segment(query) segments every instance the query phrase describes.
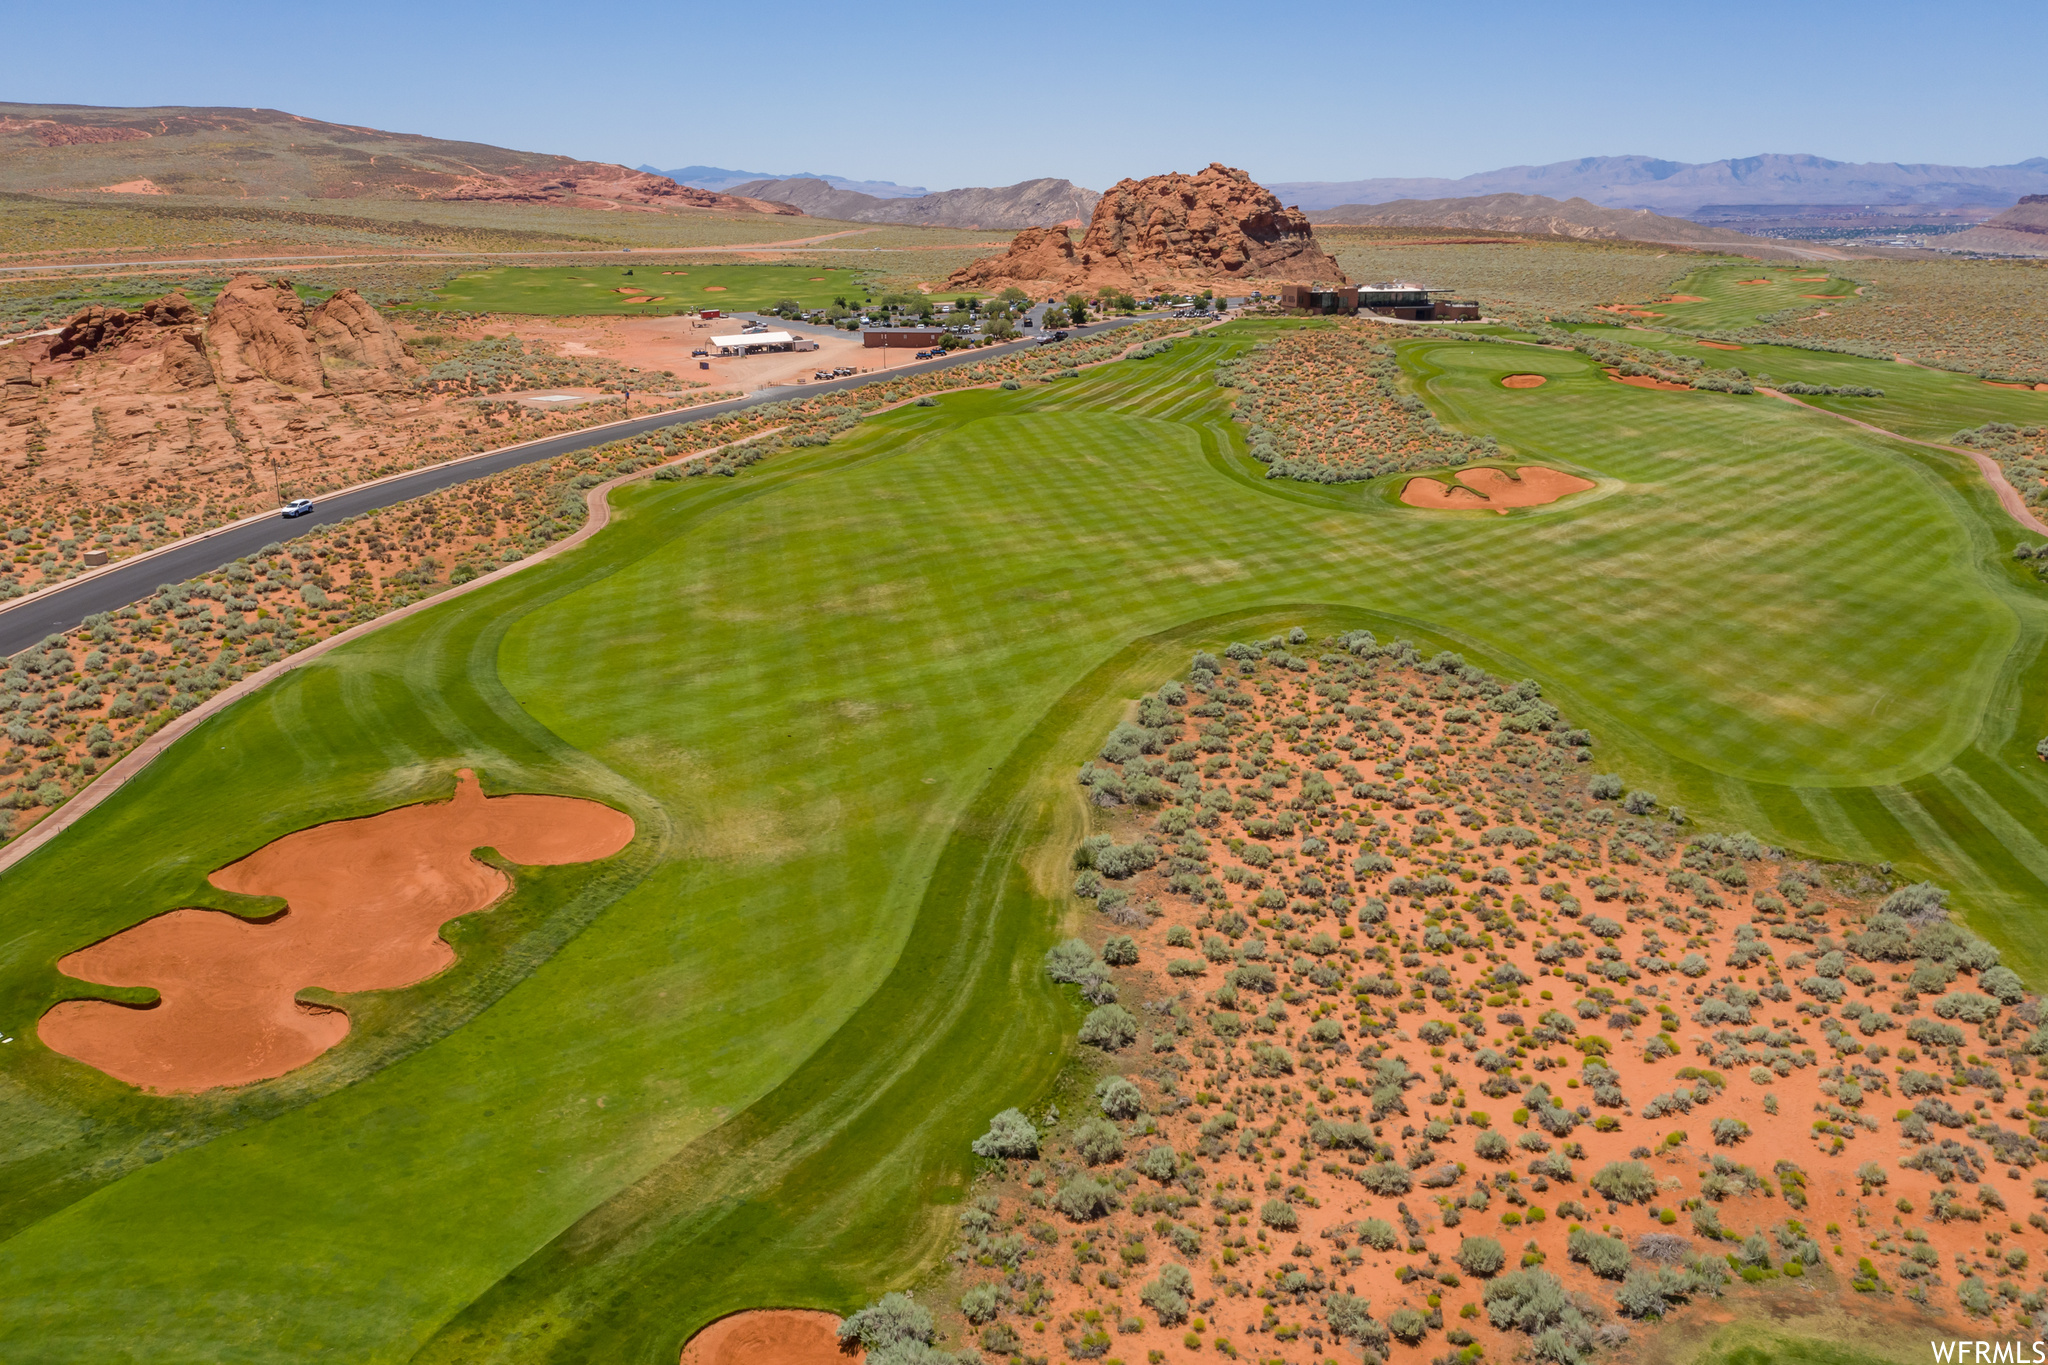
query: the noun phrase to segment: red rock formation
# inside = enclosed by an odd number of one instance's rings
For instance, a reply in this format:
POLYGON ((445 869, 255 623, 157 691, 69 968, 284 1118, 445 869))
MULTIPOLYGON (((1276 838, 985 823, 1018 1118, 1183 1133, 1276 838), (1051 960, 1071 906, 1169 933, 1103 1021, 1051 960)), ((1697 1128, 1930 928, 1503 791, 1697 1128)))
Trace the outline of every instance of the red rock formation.
POLYGON ((527 174, 480 174, 463 177, 455 188, 439 192, 422 187, 421 198, 543 204, 564 202, 589 207, 700 208, 794 216, 804 216, 795 206, 763 200, 722 194, 680 184, 666 177, 605 163, 568 162, 554 172, 527 174))
POLYGON ((1006 254, 977 260, 953 273, 946 282, 946 288, 1000 288, 1016 283, 1064 283, 1075 279, 1079 271, 1073 244, 1065 226, 1025 228, 1013 238, 1006 254))
POLYGON ((1043 235, 1027 242, 1021 233, 1008 254, 975 262, 949 277, 948 288, 1032 283, 1065 287, 1112 285, 1133 288, 1181 282, 1250 281, 1343 283, 1345 279, 1335 260, 1323 252, 1304 213, 1286 206, 1242 171, 1213 163, 1195 176, 1176 173, 1119 182, 1103 195, 1079 248, 1048 249, 1043 235))
POLYGON ((418 368, 388 323, 353 290, 343 290, 309 311, 285 280, 265 281, 253 275, 235 278, 220 295, 206 324, 206 341, 219 359, 220 379, 234 385, 261 377, 291 389, 351 393, 385 391, 402 385, 418 368))
POLYGON ((1177 173, 1120 182, 1103 195, 1080 247, 1080 257, 1092 270, 1121 270, 1135 282, 1158 277, 1201 279, 1260 279, 1304 283, 1345 281, 1335 261, 1321 250, 1305 214, 1287 207, 1242 171, 1213 163, 1193 177, 1177 173))
POLYGON ((305 326, 320 360, 327 390, 347 393, 385 391, 399 385, 420 369, 408 355, 395 331, 354 289, 341 290, 307 314, 305 326))
POLYGON ((305 307, 286 281, 266 281, 254 276, 237 276, 220 294, 208 319, 206 339, 217 358, 216 370, 222 380, 233 385, 263 378, 299 391, 324 389, 324 376, 313 343, 306 331, 305 307))

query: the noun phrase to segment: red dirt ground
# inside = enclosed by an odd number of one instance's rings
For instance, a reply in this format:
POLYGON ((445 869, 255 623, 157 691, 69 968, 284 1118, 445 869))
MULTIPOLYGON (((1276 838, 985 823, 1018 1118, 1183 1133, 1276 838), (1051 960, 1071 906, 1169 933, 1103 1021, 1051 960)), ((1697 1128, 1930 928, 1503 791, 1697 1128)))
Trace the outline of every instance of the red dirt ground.
POLYGON ((1944 1019, 1943 986, 1907 979, 1916 962, 1849 958, 1833 1005, 1822 999, 1827 953, 1870 914, 1873 883, 1761 848, 1713 853, 1694 830, 1589 799, 1584 771, 1535 735, 1517 736, 1482 689, 1403 665, 1304 662, 1308 673, 1249 663, 1222 680, 1163 743, 1199 730, 1204 801, 1173 816, 1132 808, 1112 838, 1152 837, 1213 871, 1205 888, 1177 891, 1167 860, 1121 884, 1127 898, 1088 935, 1131 934, 1138 964, 1115 982, 1146 1031, 1118 1060, 1149 1101, 1124 1156, 1165 1143, 1200 1179, 1136 1178, 1109 1216, 1081 1223, 1048 1205, 1046 1180, 1082 1174, 1065 1126, 1049 1134, 1034 1179, 995 1186, 995 1227, 1040 1243, 1021 1264, 1052 1298, 1006 1320, 1039 1355, 1099 1324, 1122 1360, 1315 1362, 1358 1355, 1330 1338, 1322 1295, 1338 1288, 1364 1296, 1382 1324, 1395 1309, 1441 1310, 1417 1343, 1392 1347, 1392 1365, 1419 1365, 1475 1338, 1487 1361, 1529 1360, 1528 1338, 1489 1325, 1482 1275, 1455 1273, 1464 1237, 1495 1237, 1513 1265, 1538 1265, 1612 1315, 1618 1288, 1569 1256, 1574 1225, 1628 1240, 1656 1232, 1712 1262, 1763 1232, 1774 1277, 1673 1307, 1678 1323, 1751 1312, 1777 1291, 1952 1337, 2028 1330, 2014 1299, 2037 1277, 2044 1228, 2017 1153, 1962 1174, 1925 1164, 1936 1136, 1988 1143, 1993 1123, 2029 1135, 2043 1095, 2021 1040, 2034 1026, 2009 1018, 1916 1045, 1904 1030, 1944 1019), (1184 1262, 1195 1283, 1188 1322, 1161 1323, 1138 1294, 1165 1261, 1184 1262), (1958 1313, 1956 1281, 1966 1274, 2015 1284, 1997 1322, 1958 1313), (1610 1203, 1591 1184, 1606 1163, 1634 1160, 1656 1179, 1655 1193, 1610 1203), (1932 1092, 1966 1116, 1911 1141, 1898 1115, 1932 1092), (1780 1228, 1816 1240, 1821 1262, 1790 1278, 1780 1228), (1530 1116, 1537 1084, 1576 1116, 1565 1133, 1530 1116), (1859 1296, 1848 1283, 1868 1256, 1882 1292, 1859 1296), (1364 1217, 1389 1225, 1371 1241, 1364 1217))
POLYGON ((1400 500, 1407 505, 1432 509, 1485 509, 1504 513, 1512 508, 1550 504, 1565 496, 1597 486, 1591 481, 1540 466, 1523 466, 1512 476, 1499 469, 1484 466, 1459 473, 1457 484, 1447 485, 1433 478, 1412 479, 1404 488, 1400 500))
POLYGON ((1531 389, 1542 386, 1546 381, 1545 376, 1532 374, 1518 374, 1508 376, 1501 380, 1502 387, 1513 389, 1531 389))
POLYGON ((2012 383, 1986 380, 1982 381, 1993 387, 2026 391, 2048 391, 2048 383, 2030 385, 2023 383, 2012 383))
POLYGON ((835 1333, 842 1320, 830 1312, 770 1309, 739 1312, 708 1325, 688 1342, 681 1353, 681 1365, 847 1365, 862 1358, 862 1351, 841 1352, 835 1333))
POLYGON ((38 1021, 38 1035, 49 1047, 132 1084, 165 1093, 186 1093, 273 1078, 312 1061, 347 1035, 349 1022, 341 1011, 300 1004, 294 996, 308 986, 341 993, 409 987, 452 965, 456 954, 438 932, 446 921, 487 908, 511 888, 505 875, 472 855, 488 846, 513 863, 530 866, 578 863, 610 857, 630 843, 635 829, 630 817, 596 801, 556 796, 516 795, 486 798, 472 771, 464 769, 452 801, 405 806, 360 820, 329 822, 285 836, 213 874, 209 881, 225 891, 283 899, 289 908, 265 922, 207 909, 176 909, 62 958, 59 969, 78 980, 159 990, 159 1002, 143 1009, 96 1000, 61 1001, 38 1021))
POLYGON ((1609 378, 1621 383, 1635 387, 1660 390, 1682 390, 1689 391, 1689 386, 1658 379, 1652 376, 1622 376, 1617 369, 1611 367, 1604 370, 1609 378))

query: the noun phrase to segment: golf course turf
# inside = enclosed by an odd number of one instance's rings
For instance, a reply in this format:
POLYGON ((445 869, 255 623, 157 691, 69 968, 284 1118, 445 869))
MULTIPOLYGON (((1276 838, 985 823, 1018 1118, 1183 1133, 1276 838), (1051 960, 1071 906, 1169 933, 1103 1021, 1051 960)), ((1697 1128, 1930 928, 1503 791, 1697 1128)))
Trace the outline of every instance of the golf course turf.
MULTIPOLYGON (((1526 678, 1596 736, 1598 763, 1711 827, 1746 830, 1808 856, 1882 862, 1938 882, 2025 977, 2043 978, 2046 769, 2034 757, 2044 690, 2045 589, 2010 563, 2022 537, 1967 460, 1897 442, 1770 397, 1618 386, 1583 354, 1440 335, 1401 340, 1401 365, 1446 426, 1500 439, 1504 465, 1535 464, 1593 479, 1596 490, 1504 515, 1402 508, 1404 475, 1327 487, 1265 479, 1231 428, 1213 366, 1288 323, 1243 322, 1154 356, 1019 390, 950 393, 732 477, 632 485, 614 496, 615 523, 580 549, 338 651, 214 718, 7 879, 0 981, 15 1007, 0 1112, 14 1140, 0 1198, 0 1358, 38 1360, 663 1361, 718 1315, 759 1304, 846 1309, 916 1278, 942 1247, 988 1115, 1051 1087, 1079 1018, 1036 964, 1069 923, 1067 854, 1083 823, 1073 772, 1138 693, 1229 640, 1362 627, 1526 678), (61 979, 56 960, 164 910, 199 905, 264 916, 280 907, 208 886, 210 872, 293 830, 452 794, 454 768, 473 767, 486 790, 588 797, 626 812, 638 833, 622 854, 596 865, 513 869, 510 900, 447 927, 457 965, 413 988, 347 997, 353 1029, 342 1045, 277 1081, 189 1097, 147 1096, 38 1045, 33 1021, 59 998, 147 999, 61 979), (1503 390, 1507 374, 1543 374, 1541 388, 1503 390)), ((1886 389, 1891 430, 1949 432, 2038 397, 1850 356, 1698 352, 1790 380, 1826 370, 1886 389)))

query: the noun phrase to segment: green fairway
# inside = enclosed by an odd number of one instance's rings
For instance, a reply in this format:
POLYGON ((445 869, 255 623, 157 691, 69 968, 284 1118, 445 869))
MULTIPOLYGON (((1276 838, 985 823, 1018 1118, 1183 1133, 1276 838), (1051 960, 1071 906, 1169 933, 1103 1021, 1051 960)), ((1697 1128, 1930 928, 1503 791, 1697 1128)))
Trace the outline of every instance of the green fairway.
POLYGON ((637 264, 546 267, 498 267, 462 274, 436 290, 431 298, 409 305, 412 310, 456 310, 554 316, 609 314, 668 314, 710 308, 726 311, 757 311, 791 299, 807 308, 824 308, 838 298, 855 304, 868 295, 860 270, 844 266, 712 265, 674 257, 656 257, 637 264))
POLYGON ((1705 267, 1685 277, 1674 287, 1669 298, 1646 302, 1639 307, 1658 316, 1641 318, 1643 325, 1699 331, 1737 330, 1754 324, 1759 315, 1794 309, 1806 310, 1829 307, 1829 300, 1840 299, 1851 305, 1856 303, 1854 282, 1832 275, 1825 264, 1745 263, 1705 267))
MULTIPOLYGON (((211 720, 53 844, 5 875, 0 988, 13 1004, 0 1116, 12 1138, 0 1187, 0 1359, 39 1361, 664 1362, 707 1320, 761 1303, 848 1309, 917 1277, 942 1247, 989 1113, 1047 1093, 1078 1018, 1037 964, 1068 927, 1067 854, 1085 813, 1072 775, 1133 697, 1207 648, 1301 624, 1317 634, 1360 626, 1524 678, 1598 738, 1598 763, 1708 824, 1940 881, 2023 975, 2048 978, 2046 768, 2039 763, 2048 609, 2008 560, 2019 534, 1966 460, 1892 441, 1768 396, 1648 391, 1613 383, 1584 355, 1440 336, 1400 343, 1402 367, 1445 424, 1499 438, 1505 457, 1591 476, 1601 490, 1506 516, 1417 511, 1392 500, 1402 478, 1330 487, 1266 480, 1228 422, 1213 366, 1289 323, 1238 323, 1155 356, 1016 391, 965 391, 877 416, 824 448, 782 454, 736 478, 637 484, 614 496, 615 524, 569 554, 336 651, 211 720), (283 1080, 200 1098, 147 1098, 40 1047, 32 1025, 52 999, 92 992, 55 974, 58 956, 177 905, 269 911, 214 892, 205 874, 288 830, 450 792, 456 766, 475 766, 487 788, 595 796, 633 814, 640 836, 608 863, 523 872, 507 905, 449 927, 461 963, 421 987, 346 1000, 356 1027, 342 1046, 283 1080), (1501 376, 1543 372, 1541 389, 1503 390, 1501 376)), ((1952 393, 1914 398, 1932 421, 1952 393)))

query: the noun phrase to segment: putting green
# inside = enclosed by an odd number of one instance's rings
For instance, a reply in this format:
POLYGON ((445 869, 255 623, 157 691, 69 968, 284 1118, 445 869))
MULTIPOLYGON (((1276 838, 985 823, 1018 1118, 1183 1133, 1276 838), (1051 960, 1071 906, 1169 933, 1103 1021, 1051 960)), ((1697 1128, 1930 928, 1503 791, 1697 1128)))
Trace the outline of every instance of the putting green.
POLYGON ((1237 324, 1159 356, 1013 392, 959 393, 876 417, 826 448, 784 455, 739 477, 631 486, 614 525, 574 552, 337 651, 211 720, 55 843, 6 875, 0 985, 16 1007, 0 1112, 13 1143, 0 1198, 0 1356, 13 1360, 669 1361, 692 1330, 728 1310, 768 1303, 842 1310, 914 1278, 943 1244, 986 1116, 1049 1090, 1077 1018, 1036 966, 1066 926, 1065 854, 1082 818, 1072 774, 1131 698, 1204 648, 1302 623, 1314 633, 1361 626, 1525 677, 1599 738, 1599 764, 1707 821, 1818 855, 1884 861, 1944 883, 2021 972, 2042 979, 2048 773, 2036 760, 2048 611, 2005 561, 2017 534, 1964 460, 1894 442, 1772 398, 1624 388, 1579 356, 1448 338, 1403 343, 1402 364, 1446 423, 1500 437, 1506 456, 1593 476, 1614 490, 1500 517, 1427 516, 1390 504, 1387 482, 1326 487, 1266 481, 1225 422, 1213 364, 1285 324, 1237 324), (450 926, 460 965, 421 987, 347 1001, 356 1029, 321 1061, 276 1082, 193 1099, 143 1097, 38 1045, 32 1020, 69 987, 51 965, 64 953, 176 905, 232 906, 205 873, 288 830, 449 792, 455 766, 475 766, 488 788, 596 796, 630 812, 641 835, 611 863, 522 873, 507 905, 450 926), (1542 389, 1503 391, 1500 376, 1541 369, 1542 389))
POLYGON ((1746 263, 1705 267, 1684 278, 1671 292, 1670 298, 1684 301, 1653 300, 1632 306, 1658 316, 1637 318, 1640 325, 1659 328, 1679 328, 1698 331, 1736 330, 1753 325, 1759 315, 1793 309, 1830 308, 1830 299, 1856 304, 1855 282, 1831 275, 1826 266, 1746 263))
POLYGON ((823 308, 839 297, 855 303, 872 293, 862 283, 862 272, 849 267, 778 265, 709 265, 676 258, 652 257, 641 263, 553 267, 497 267, 460 275, 435 291, 432 297, 406 306, 411 310, 456 310, 554 316, 610 314, 668 314, 712 308, 728 311, 758 311, 791 299, 807 308, 823 308))

